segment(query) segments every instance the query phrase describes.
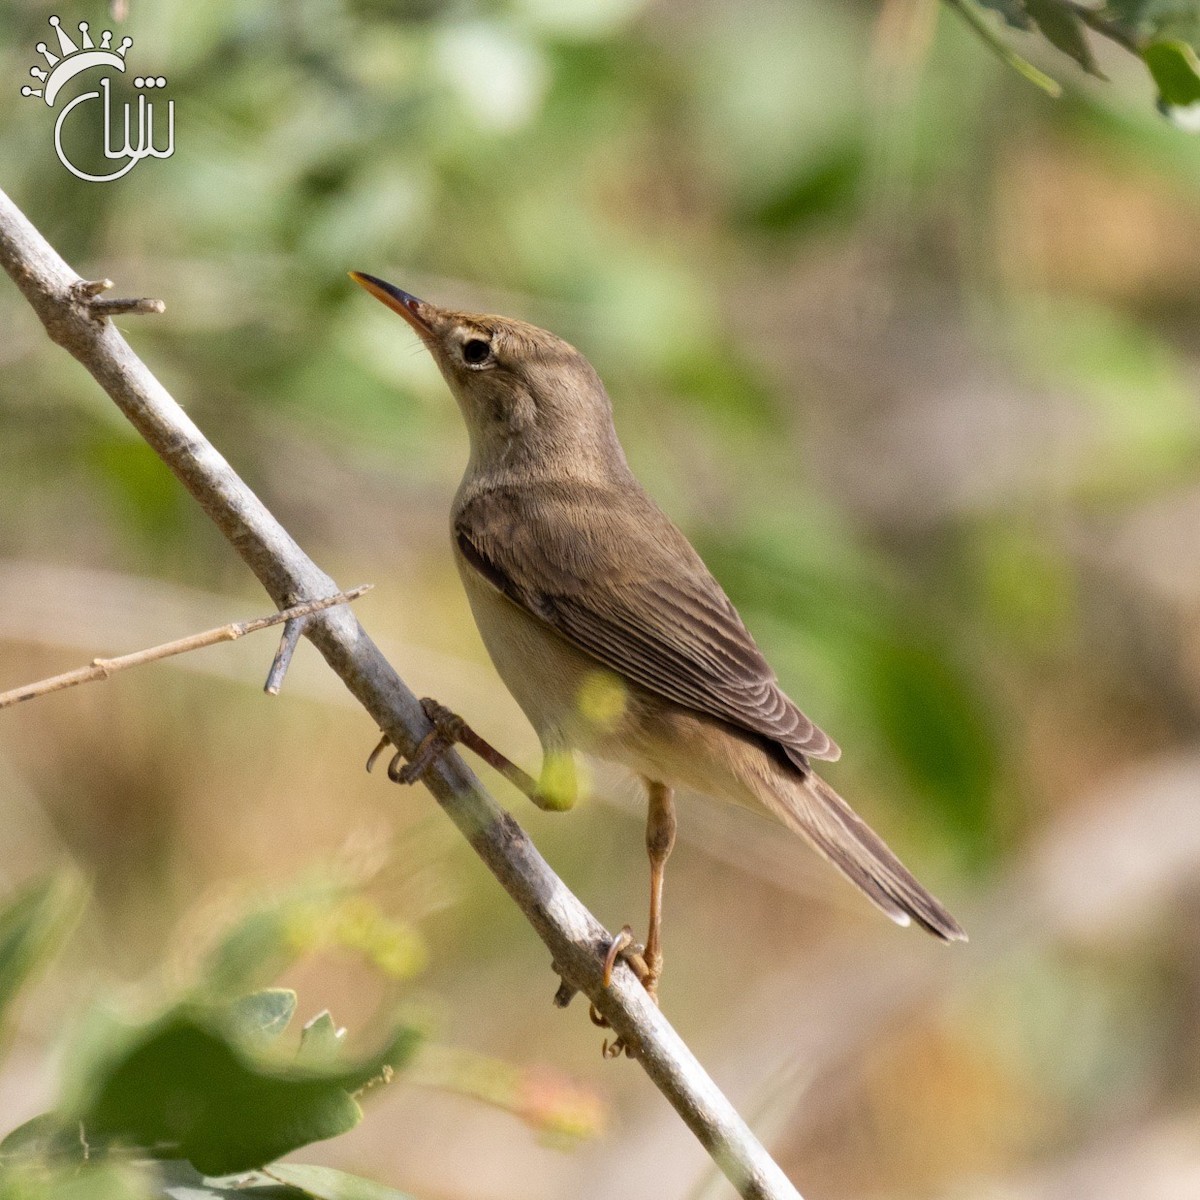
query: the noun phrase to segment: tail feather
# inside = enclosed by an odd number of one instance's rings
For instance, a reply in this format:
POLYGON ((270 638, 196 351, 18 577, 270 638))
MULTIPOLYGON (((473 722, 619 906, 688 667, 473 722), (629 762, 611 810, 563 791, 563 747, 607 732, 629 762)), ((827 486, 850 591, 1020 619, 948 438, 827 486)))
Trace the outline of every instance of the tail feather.
POLYGON ((795 832, 800 833, 864 892, 869 899, 900 926, 914 922, 932 934, 946 941, 966 941, 968 936, 948 910, 922 886, 881 839, 821 777, 810 771, 791 788, 776 790, 777 814, 795 832))

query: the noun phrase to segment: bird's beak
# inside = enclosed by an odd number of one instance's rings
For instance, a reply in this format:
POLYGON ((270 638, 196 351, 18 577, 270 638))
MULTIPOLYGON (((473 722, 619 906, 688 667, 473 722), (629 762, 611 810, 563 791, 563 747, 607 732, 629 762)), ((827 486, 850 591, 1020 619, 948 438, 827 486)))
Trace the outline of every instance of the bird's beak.
POLYGON ((429 338, 435 333, 426 313, 432 306, 412 295, 374 276, 356 271, 350 271, 349 276, 368 292, 387 306, 402 316, 422 338, 429 338))

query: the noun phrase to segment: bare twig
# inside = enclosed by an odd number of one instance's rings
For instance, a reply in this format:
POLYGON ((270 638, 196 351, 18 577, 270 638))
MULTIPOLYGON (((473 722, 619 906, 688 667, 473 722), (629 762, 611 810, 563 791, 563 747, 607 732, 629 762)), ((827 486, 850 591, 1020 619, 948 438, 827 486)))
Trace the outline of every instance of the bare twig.
POLYGON ((229 624, 114 658, 95 658, 90 665, 0 693, 0 709, 28 700, 85 683, 106 679, 120 671, 224 642, 238 639, 248 634, 286 622, 285 629, 293 625, 300 626, 304 618, 316 612, 354 600, 370 589, 372 585, 362 585, 351 590, 317 600, 304 602, 287 610, 251 620, 229 624))
MULTIPOLYGON (((618 963, 609 988, 602 985, 602 959, 612 938, 550 868, 513 818, 497 804, 455 752, 449 752, 430 766, 421 779, 526 916, 551 953, 555 969, 570 986, 584 992, 625 1043, 637 1047, 637 1060, 745 1200, 799 1200, 797 1191, 711 1079, 624 963, 618 963)), ((335 590, 332 582, 303 551, 192 422, 110 322, 95 322, 71 297, 79 278, 0 190, 0 261, 43 322, 49 337, 80 361, 209 515, 281 608, 335 590)), ((312 616, 305 633, 396 747, 409 756, 432 728, 419 703, 345 605, 312 616)))

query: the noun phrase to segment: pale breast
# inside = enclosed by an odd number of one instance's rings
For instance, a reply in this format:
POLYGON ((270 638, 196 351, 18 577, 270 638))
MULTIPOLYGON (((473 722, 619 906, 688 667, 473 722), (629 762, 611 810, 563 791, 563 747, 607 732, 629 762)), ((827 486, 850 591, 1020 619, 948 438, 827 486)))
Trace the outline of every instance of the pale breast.
POLYGON ((586 729, 579 729, 579 701, 598 669, 595 663, 543 623, 503 596, 464 559, 455 547, 455 558, 478 630, 497 671, 545 745, 572 746, 590 750, 586 729))

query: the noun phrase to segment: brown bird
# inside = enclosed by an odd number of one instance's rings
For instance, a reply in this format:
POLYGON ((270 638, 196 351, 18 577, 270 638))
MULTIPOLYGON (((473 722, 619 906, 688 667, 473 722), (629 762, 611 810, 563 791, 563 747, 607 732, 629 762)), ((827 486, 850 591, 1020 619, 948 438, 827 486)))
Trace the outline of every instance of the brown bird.
MULTIPOLYGON (((650 799, 646 839, 651 871, 651 902, 642 982, 655 995, 661 971, 661 911, 664 868, 676 835, 673 789, 681 785, 765 812, 808 841, 899 925, 917 924, 945 941, 966 940, 960 925, 811 766, 811 759, 837 760, 839 749, 785 694, 727 596, 684 536, 635 480, 617 437, 609 398, 595 370, 578 350, 549 332, 518 320, 444 310, 370 275, 352 272, 353 279, 407 321, 425 343, 459 404, 470 435, 470 458, 450 514, 454 555, 480 633, 499 674, 538 733, 545 756, 536 783, 446 709, 424 702, 436 729, 405 768, 393 759, 392 776, 410 782, 450 743, 462 741, 500 769, 542 807, 565 810, 575 800, 574 750, 623 764, 643 778, 650 799)), ((631 940, 627 930, 614 942, 606 963, 606 977, 631 940)))

